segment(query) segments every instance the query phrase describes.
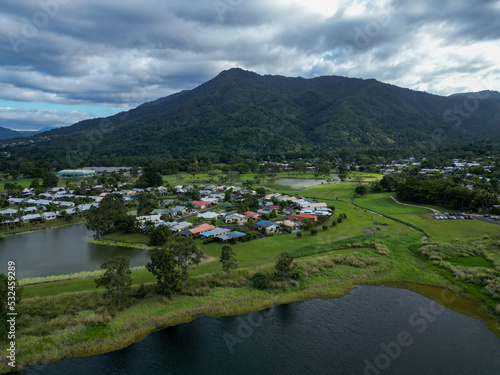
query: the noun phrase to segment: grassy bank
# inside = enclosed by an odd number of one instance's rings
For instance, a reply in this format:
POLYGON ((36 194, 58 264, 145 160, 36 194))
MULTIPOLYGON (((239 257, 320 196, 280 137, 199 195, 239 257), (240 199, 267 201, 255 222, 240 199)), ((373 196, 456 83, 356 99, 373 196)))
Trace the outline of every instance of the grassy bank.
POLYGON ((23 224, 22 226, 6 227, 5 226, 0 228, 0 235, 4 236, 7 235, 13 235, 32 232, 42 230, 72 225, 79 224, 85 222, 85 219, 82 217, 73 217, 73 219, 69 222, 62 218, 43 222, 27 224, 23 224))
MULTIPOLYGON (((190 290, 175 296, 170 300, 153 293, 154 285, 152 278, 145 284, 149 295, 144 299, 132 297, 119 308, 106 305, 102 292, 96 290, 92 278, 51 283, 26 287, 25 299, 20 306, 23 316, 23 323, 19 326, 18 353, 19 365, 56 361, 64 357, 92 355, 122 348, 141 339, 150 332, 169 326, 187 322, 203 315, 215 317, 237 315, 268 308, 273 305, 300 301, 315 298, 332 298, 346 295, 355 284, 374 284, 407 283, 444 288, 466 296, 469 291, 462 285, 438 270, 434 264, 410 248, 421 245, 418 233, 413 232, 403 236, 381 238, 389 251, 386 255, 380 255, 375 248, 354 249, 347 245, 355 243, 366 244, 364 236, 348 241, 341 241, 331 244, 332 251, 300 257, 296 260, 305 268, 306 276, 301 282, 282 285, 275 283, 274 288, 264 291, 253 289, 250 282, 252 274, 258 271, 272 272, 272 262, 265 265, 243 267, 232 273, 230 277, 220 273, 220 264, 215 272, 204 272, 202 266, 197 267, 190 290), (88 284, 84 290, 68 292, 69 283, 88 284), (58 291, 46 297, 33 296, 34 289, 58 291)), ((500 323, 490 310, 477 306, 485 301, 472 294, 472 299, 464 298, 460 306, 448 306, 485 320, 492 331, 500 335, 500 323)), ((147 271, 134 272, 135 290, 139 281, 145 281, 139 276, 147 271)), ((0 372, 7 369, 1 359, 0 372)))

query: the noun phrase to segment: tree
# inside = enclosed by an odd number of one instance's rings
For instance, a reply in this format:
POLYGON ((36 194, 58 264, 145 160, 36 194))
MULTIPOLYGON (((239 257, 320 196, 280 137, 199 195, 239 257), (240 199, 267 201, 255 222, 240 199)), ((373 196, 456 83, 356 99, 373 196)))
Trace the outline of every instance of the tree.
POLYGON ((330 167, 328 163, 322 163, 318 166, 318 170, 319 174, 327 176, 330 174, 330 167))
POLYGON ((49 171, 45 173, 44 172, 42 186, 45 188, 51 188, 57 186, 59 178, 58 177, 54 172, 50 171, 49 171))
POLYGON ((40 186, 39 180, 37 179, 33 179, 35 180, 32 180, 29 187, 30 189, 34 189, 37 190, 40 186))
POLYGON ((150 239, 150 244, 153 246, 161 246, 163 245, 172 238, 172 233, 171 229, 164 225, 161 225, 157 227, 150 230, 148 234, 150 239))
POLYGON ((156 198, 153 194, 144 192, 142 192, 138 195, 137 200, 138 202, 137 215, 140 216, 144 214, 148 214, 149 213, 158 207, 158 202, 156 198))
POLYGON ((301 221, 301 225, 302 229, 307 230, 309 230, 313 228, 314 226, 314 221, 312 219, 306 218, 301 221))
POLYGON ((172 251, 165 249, 155 249, 151 251, 151 261, 147 263, 146 268, 147 270, 157 277, 157 292, 170 298, 171 298, 173 292, 178 291, 179 271, 176 269, 177 265, 172 251))
POLYGON ((311 235, 313 236, 317 235, 318 231, 318 230, 314 228, 312 229, 311 230, 311 235))
POLYGON ((107 194, 97 207, 93 206, 84 213, 87 220, 86 227, 89 230, 93 231, 95 237, 99 238, 104 234, 110 231, 115 227, 118 227, 123 221, 127 220, 127 210, 123 199, 120 195, 112 194, 107 194))
POLYGON ((355 189, 355 193, 358 195, 363 196, 369 193, 370 188, 366 185, 358 185, 355 189))
POLYGON ((294 261, 294 258, 289 256, 281 255, 280 257, 275 264, 275 275, 284 282, 287 279, 291 278, 292 275, 297 265, 294 261))
POLYGON ((95 280, 96 287, 104 286, 106 289, 106 296, 111 298, 114 301, 120 302, 121 298, 131 289, 132 281, 131 272, 128 258, 123 256, 117 256, 107 260, 106 262, 101 265, 102 269, 106 270, 104 274, 99 278, 95 280))
POLYGON ((170 248, 176 260, 177 265, 181 268, 181 274, 183 279, 189 284, 189 268, 194 265, 198 265, 201 261, 203 254, 196 245, 194 241, 191 237, 176 237, 175 241, 172 243, 170 248))
POLYGON ((17 183, 14 183, 8 182, 4 184, 4 188, 8 195, 12 196, 17 195, 23 190, 22 186, 17 183))
POLYGON ((233 249, 230 245, 224 245, 221 250, 221 254, 220 261, 222 265, 223 270, 229 275, 231 270, 234 269, 238 268, 238 264, 236 258, 235 253, 233 249))
POLYGON ((302 233, 301 232, 297 232, 297 238, 301 239, 300 238, 302 237, 302 233))

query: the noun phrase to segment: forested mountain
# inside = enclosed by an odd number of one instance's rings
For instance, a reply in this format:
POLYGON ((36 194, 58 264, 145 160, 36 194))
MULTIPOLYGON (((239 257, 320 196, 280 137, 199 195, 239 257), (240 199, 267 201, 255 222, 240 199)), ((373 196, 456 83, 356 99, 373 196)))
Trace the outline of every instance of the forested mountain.
POLYGON ((27 137, 32 136, 38 133, 37 131, 17 131, 2 127, 0 127, 0 140, 9 139, 20 137, 27 137))
POLYGON ((435 148, 466 141, 471 142, 500 137, 500 100, 493 96, 481 100, 465 95, 442 97, 382 83, 372 79, 367 80, 330 76, 308 79, 266 75, 262 76, 242 69, 230 69, 192 90, 188 90, 144 104, 132 110, 109 117, 83 121, 71 126, 40 134, 33 139, 50 136, 50 140, 36 142, 32 147, 11 147, 12 155, 28 155, 58 160, 66 160, 86 162, 104 157, 115 159, 137 156, 185 157, 199 154, 222 155, 229 153, 262 154, 276 152, 298 152, 311 149, 326 150, 354 150, 358 148, 412 148, 423 151, 431 142, 435 148))

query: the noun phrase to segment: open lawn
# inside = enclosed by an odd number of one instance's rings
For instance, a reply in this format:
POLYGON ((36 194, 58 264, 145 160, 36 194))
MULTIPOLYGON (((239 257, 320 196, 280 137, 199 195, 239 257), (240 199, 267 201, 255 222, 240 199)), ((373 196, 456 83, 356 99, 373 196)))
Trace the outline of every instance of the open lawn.
POLYGON ((438 241, 447 242, 457 239, 465 239, 480 238, 485 235, 495 235, 500 234, 500 226, 482 222, 475 220, 436 220, 430 215, 431 211, 424 208, 406 206, 398 204, 391 199, 389 193, 381 193, 379 194, 370 194, 363 198, 356 198, 354 203, 360 206, 406 222, 417 228, 421 229, 433 239, 438 241))

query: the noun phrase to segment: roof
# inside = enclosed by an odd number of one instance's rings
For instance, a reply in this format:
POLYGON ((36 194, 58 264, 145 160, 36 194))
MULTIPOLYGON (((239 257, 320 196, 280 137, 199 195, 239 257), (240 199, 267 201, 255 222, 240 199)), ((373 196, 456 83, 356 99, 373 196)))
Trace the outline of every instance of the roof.
POLYGON ((207 237, 220 235, 226 233, 230 231, 230 229, 224 228, 215 228, 215 229, 201 233, 201 235, 207 237))
POLYGON ((300 218, 302 219, 306 218, 311 219, 315 219, 316 217, 315 215, 304 213, 299 213, 301 214, 297 214, 292 217, 296 218, 300 218))
POLYGON ((258 225, 256 226, 267 228, 271 226, 279 226, 279 225, 273 222, 265 220, 262 220, 255 224, 258 225))
POLYGON ((225 215, 225 219, 231 218, 233 217, 244 218, 244 219, 248 218, 244 215, 237 213, 234 213, 230 214, 226 216, 225 215))
POLYGON ((205 232, 211 230, 215 228, 215 226, 208 224, 202 224, 190 230, 191 233, 194 234, 205 232))
POLYGON ((230 232, 226 234, 222 234, 217 236, 216 237, 224 241, 229 240, 232 238, 237 238, 242 237, 246 235, 246 233, 235 231, 234 232, 230 232))
POLYGON ((208 201, 193 201, 192 204, 202 205, 206 205, 211 203, 208 201))

